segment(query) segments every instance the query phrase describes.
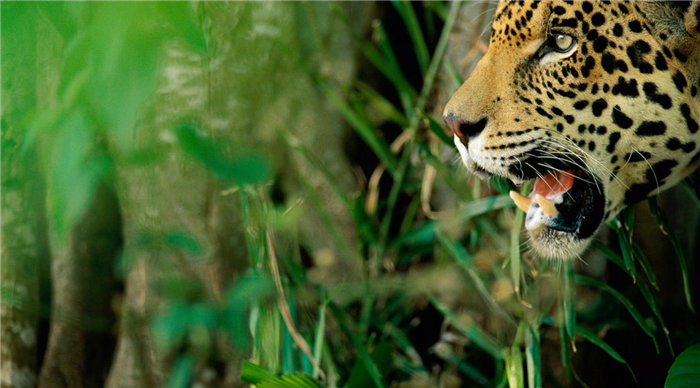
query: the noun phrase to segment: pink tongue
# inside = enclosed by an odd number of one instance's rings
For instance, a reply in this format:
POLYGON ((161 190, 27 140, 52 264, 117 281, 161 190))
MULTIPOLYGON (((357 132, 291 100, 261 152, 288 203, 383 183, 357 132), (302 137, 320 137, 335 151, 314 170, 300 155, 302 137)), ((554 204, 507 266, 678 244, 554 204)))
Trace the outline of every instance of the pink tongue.
POLYGON ((548 199, 552 199, 569 190, 573 186, 574 178, 573 170, 569 170, 565 172, 552 171, 543 177, 536 177, 534 189, 530 195, 539 194, 548 199))

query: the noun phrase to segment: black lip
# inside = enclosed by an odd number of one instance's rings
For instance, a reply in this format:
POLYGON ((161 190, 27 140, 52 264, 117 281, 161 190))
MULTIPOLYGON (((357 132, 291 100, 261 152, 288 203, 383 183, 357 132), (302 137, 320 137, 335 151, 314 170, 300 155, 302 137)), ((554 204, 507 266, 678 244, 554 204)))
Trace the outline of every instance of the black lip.
POLYGON ((584 178, 574 180, 574 184, 570 190, 563 194, 563 201, 556 205, 559 214, 551 222, 548 226, 553 229, 574 234, 578 239, 585 239, 592 236, 601 224, 604 212, 604 195, 600 189, 600 184, 586 182, 585 180, 597 179, 595 177, 587 176, 584 178))

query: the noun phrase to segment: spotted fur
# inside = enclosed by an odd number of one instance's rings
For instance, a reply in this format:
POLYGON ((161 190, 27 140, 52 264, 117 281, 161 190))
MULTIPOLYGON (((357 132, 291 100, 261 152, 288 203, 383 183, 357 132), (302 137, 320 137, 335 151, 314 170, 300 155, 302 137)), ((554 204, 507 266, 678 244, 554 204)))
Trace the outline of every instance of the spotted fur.
POLYGON ((700 7, 697 2, 597 1, 501 1, 493 19, 489 48, 468 79, 454 95, 445 108, 445 116, 460 120, 456 141, 464 162, 477 175, 501 175, 517 182, 522 178, 524 166, 540 166, 548 163, 548 158, 568 158, 594 175, 605 198, 604 220, 610 220, 627 205, 641 201, 676 184, 700 165, 700 7), (544 61, 540 55, 542 46, 551 34, 568 34, 576 39, 577 47, 571 56, 544 61))

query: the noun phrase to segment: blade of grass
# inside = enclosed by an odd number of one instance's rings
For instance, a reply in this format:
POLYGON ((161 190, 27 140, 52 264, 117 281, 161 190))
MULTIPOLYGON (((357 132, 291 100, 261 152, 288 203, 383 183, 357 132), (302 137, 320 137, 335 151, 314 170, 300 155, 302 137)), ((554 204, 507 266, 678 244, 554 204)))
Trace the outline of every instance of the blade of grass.
POLYGON ((503 350, 506 367, 506 373, 508 377, 508 382, 509 388, 525 388, 522 353, 519 347, 512 347, 503 350))
MULTIPOLYGON (((282 350, 281 359, 282 357, 282 373, 294 373, 297 369, 297 355, 295 351, 294 341, 291 335, 288 327, 284 326, 282 328, 283 335, 282 350)), ((312 372, 313 368, 309 368, 310 364, 304 359, 302 354, 302 367, 307 373, 312 372)), ((289 301, 292 319, 296 321, 296 318, 293 307, 293 302, 291 297, 294 293, 290 293, 289 301)), ((297 322, 293 323, 297 326, 297 322)))
POLYGON ((413 3, 405 1, 394 1, 391 3, 400 15, 408 31, 417 58, 421 73, 425 74, 428 65, 429 57, 428 49, 419 23, 413 8, 413 3))
POLYGON ((422 112, 422 117, 428 120, 428 127, 441 141, 447 145, 453 146, 453 141, 436 119, 432 115, 425 113, 427 112, 422 112))
POLYGON ((630 372, 635 382, 637 381, 636 376, 633 371, 631 367, 623 357, 609 345, 604 341, 595 335, 595 334, 584 327, 577 325, 576 329, 576 333, 588 341, 602 349, 614 359, 619 362, 624 364, 630 372))
POLYGON ((463 80, 461 76, 455 67, 453 63, 449 60, 445 60, 443 63, 443 67, 444 67, 453 84, 451 86, 447 91, 450 95, 459 88, 463 84, 463 80))
POLYGON ((311 166, 318 169, 336 194, 341 200, 348 211, 351 211, 351 202, 349 198, 346 194, 346 190, 342 189, 334 175, 329 171, 325 164, 320 161, 313 152, 312 152, 298 139, 289 132, 281 128, 277 129, 278 134, 288 146, 298 152, 308 161, 311 166))
POLYGON ((570 350, 570 338, 567 333, 565 325, 560 325, 559 329, 560 335, 560 346, 561 353, 562 363, 566 371, 566 375, 567 381, 571 381, 572 373, 572 366, 570 350))
MULTIPOLYGON (((450 35, 460 11, 462 3, 458 0, 451 3, 451 7, 447 18, 434 52, 429 66, 425 76, 423 85, 416 106, 418 112, 423 111, 426 102, 429 95, 432 90, 432 86, 439 67, 444 57, 444 54, 448 44, 450 35)), ((414 116, 417 120, 419 116, 414 116)))
POLYGON ((435 19, 436 15, 435 15, 433 10, 424 3, 422 3, 424 10, 423 14, 426 32, 429 40, 435 38, 435 24, 436 20, 435 19))
POLYGON ((470 190, 464 179, 458 179, 455 174, 455 170, 450 168, 447 164, 438 159, 430 150, 428 145, 422 142, 417 141, 418 146, 424 161, 434 168, 438 176, 459 198, 462 202, 469 202, 476 198, 471 195, 470 190))
POLYGON ((574 352, 576 351, 575 341, 576 327, 576 317, 575 302, 574 265, 573 260, 563 260, 562 264, 564 273, 564 294, 562 299, 564 315, 564 325, 571 341, 571 346, 574 352))
POLYGON ((700 174, 696 171, 686 178, 683 182, 683 187, 698 207, 700 207, 700 174))
POLYGON ((581 275, 576 275, 575 279, 577 283, 588 286, 597 288, 608 293, 618 300, 628 311, 632 316, 640 327, 652 340, 658 355, 660 352, 659 345, 653 333, 653 331, 649 326, 639 311, 629 299, 613 288, 606 284, 595 279, 581 275))
POLYGON ((622 255, 624 266, 625 271, 631 276, 634 283, 636 283, 636 268, 633 261, 633 256, 632 249, 630 245, 631 237, 626 234, 626 230, 620 221, 620 228, 616 225, 609 225, 616 233, 618 237, 620 248, 622 255))
POLYGON ((700 207, 700 197, 695 189, 686 181, 684 181, 682 186, 689 195, 694 202, 695 202, 696 206, 700 207))
POLYGON ((666 326, 660 311, 655 303, 654 298, 650 289, 643 283, 639 281, 638 286, 647 303, 655 316, 659 322, 667 340, 667 341, 671 354, 675 356, 675 354, 670 337, 670 333, 666 326))
POLYGON ((499 315, 508 322, 514 325, 517 323, 504 311, 492 297, 482 279, 476 272, 473 266, 473 260, 467 252, 461 245, 449 240, 443 233, 439 232, 437 234, 438 239, 441 244, 453 257, 461 267, 465 270, 484 300, 491 309, 491 310, 499 315))
POLYGON ((503 355, 496 339, 494 338, 475 323, 464 323, 457 319, 447 306, 440 302, 435 298, 429 294, 429 296, 431 303, 445 318, 448 322, 470 339, 471 339, 476 346, 488 353, 493 357, 499 359, 503 359, 503 355))
POLYGON ((430 221, 401 236, 394 240, 390 246, 394 248, 407 244, 427 243, 432 241, 436 238, 435 233, 437 228, 444 228, 444 230, 449 230, 451 226, 462 224, 475 217, 482 215, 491 211, 514 206, 512 200, 506 196, 499 196, 495 197, 491 197, 472 202, 466 204, 456 212, 454 220, 435 222, 437 221, 430 221))
POLYGON ((406 117, 411 118, 415 113, 411 108, 415 97, 415 93, 413 89, 406 86, 409 85, 395 55, 383 26, 380 21, 376 20, 373 24, 373 27, 378 38, 379 47, 387 61, 393 69, 395 78, 397 76, 399 82, 396 86, 406 117))
POLYGON ((325 208, 323 203, 319 197, 317 192, 307 178, 301 174, 299 176, 301 182, 313 204, 313 208, 317 213, 326 227, 331 237, 343 256, 349 258, 354 257, 354 254, 342 236, 337 224, 333 222, 332 218, 325 208))
MULTIPOLYGON (((316 329, 315 337, 314 342, 314 351, 313 355, 315 360, 321 360, 323 355, 325 332, 326 311, 328 302, 328 300, 325 292, 321 288, 321 305, 318 312, 319 317, 316 329)), ((319 377, 320 371, 321 370, 315 369, 312 376, 316 379, 319 377)))
POLYGON ((361 137, 384 164, 389 172, 393 177, 397 172, 397 162, 386 141, 375 132, 375 128, 369 123, 362 119, 333 89, 330 85, 324 82, 320 82, 319 86, 322 90, 338 108, 346 119, 351 125, 357 134, 361 137))
POLYGON ((680 266, 681 270, 686 302, 689 309, 693 312, 695 312, 692 302, 691 296, 690 283, 686 258, 679 239, 668 225, 664 217, 660 208, 659 208, 655 197, 650 197, 647 202, 650 210, 655 216, 658 224, 662 232, 667 235, 671 242, 680 266))
MULTIPOLYGON (((634 282, 634 278, 632 275, 627 269, 625 265, 624 259, 616 252, 598 240, 594 240, 591 246, 597 250, 601 253, 609 260, 616 265, 631 277, 634 282)), ((656 282, 656 278, 651 268, 649 271, 649 280, 653 287, 658 290, 658 286, 656 282)), ((636 249, 640 249, 637 247, 635 243, 636 249)), ((647 260, 645 256, 643 260, 647 260)))
MULTIPOLYGON (((520 247, 520 238, 521 230, 524 220, 525 213, 516 208, 513 226, 511 230, 510 258, 511 280, 513 283, 514 291, 520 299, 521 262, 520 247)), ((519 192, 525 196, 529 191, 530 185, 528 181, 519 192)))
POLYGON ((528 382, 528 388, 542 388, 541 365, 540 340, 539 332, 537 327, 528 326, 525 339, 526 341, 526 359, 528 382))
POLYGON ((448 16, 448 11, 446 6, 445 3, 432 1, 429 1, 424 3, 426 7, 429 7, 439 18, 443 20, 447 20, 448 16))
POLYGON ((411 101, 415 98, 416 92, 407 80, 400 68, 398 68, 396 60, 393 62, 373 46, 365 41, 363 37, 356 33, 347 17, 337 5, 333 5, 333 9, 352 34, 354 39, 367 59, 393 84, 398 93, 403 105, 404 109, 409 109, 411 101))
POLYGON ((399 165, 397 173, 388 197, 386 211, 383 217, 380 229, 380 234, 378 239, 379 243, 376 252, 377 257, 376 264, 380 265, 386 244, 388 243, 389 232, 393 219, 393 214, 398 198, 401 193, 405 178, 407 173, 410 168, 410 157, 413 152, 415 142, 411 139, 410 139, 406 149, 404 149, 399 165))
POLYGON ((463 373, 472 380, 482 387, 488 386, 489 379, 481 373, 478 368, 460 359, 456 355, 452 355, 444 358, 447 362, 456 366, 463 373))
POLYGON ((404 352, 411 362, 413 368, 418 371, 426 372, 427 370, 418 352, 404 332, 392 324, 390 324, 384 327, 384 330, 404 352))
POLYGON ((385 118, 403 128, 408 127, 409 123, 405 117, 391 102, 378 92, 371 86, 358 80, 357 88, 361 95, 367 102, 368 105, 373 108, 385 118))
POLYGON ((251 267, 256 271, 262 269, 262 259, 259 251, 256 247, 251 234, 254 229, 250 220, 250 212, 247 195, 244 187, 239 187, 239 192, 241 199, 241 205, 243 222, 245 233, 244 233, 249 256, 251 261, 251 267))
POLYGON ((365 367, 373 382, 377 388, 383 388, 382 377, 380 372, 371 357, 367 349, 356 332, 351 321, 347 316, 345 311, 336 306, 333 302, 329 302, 329 306, 332 312, 341 328, 351 340, 358 354, 358 357, 365 367))
POLYGON ((656 277, 654 272, 646 256, 639 245, 635 242, 633 242, 632 247, 632 252, 634 256, 640 264, 646 276, 650 283, 655 289, 659 290, 656 277))
MULTIPOLYGON (((665 324, 662 316, 655 302, 651 291, 645 282, 638 282, 636 284, 656 318, 659 322, 667 340, 671 353, 674 354, 674 352, 670 338, 670 333, 665 324)), ((594 240, 592 244, 593 247, 602 253, 613 263, 626 272, 624 265, 623 259, 615 252, 597 240, 594 240)))

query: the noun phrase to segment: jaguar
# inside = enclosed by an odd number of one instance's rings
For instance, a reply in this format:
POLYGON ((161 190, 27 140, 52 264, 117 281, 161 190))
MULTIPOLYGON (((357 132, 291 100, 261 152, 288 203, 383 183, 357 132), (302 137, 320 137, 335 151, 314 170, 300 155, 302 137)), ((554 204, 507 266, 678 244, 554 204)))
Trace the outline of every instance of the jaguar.
POLYGON ((643 200, 679 183, 700 165, 700 98, 697 93, 700 86, 700 2, 612 1, 500 1, 494 14, 488 48, 468 78, 448 101, 443 114, 463 163, 471 173, 483 179, 499 176, 510 180, 517 186, 529 181, 533 190, 526 196, 511 190, 510 197, 525 214, 525 226, 534 252, 543 257, 565 259, 580 256, 603 223, 611 221, 626 206, 643 200))

